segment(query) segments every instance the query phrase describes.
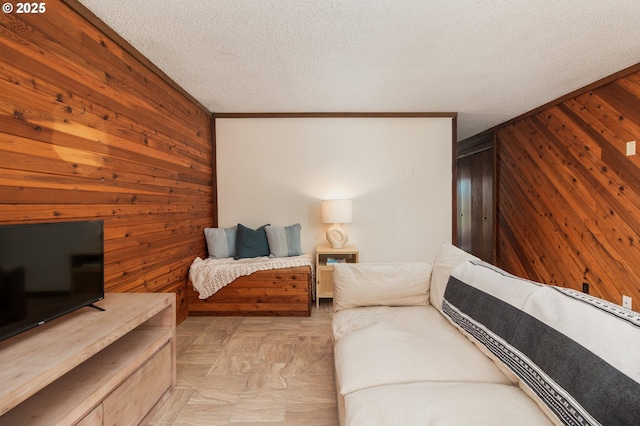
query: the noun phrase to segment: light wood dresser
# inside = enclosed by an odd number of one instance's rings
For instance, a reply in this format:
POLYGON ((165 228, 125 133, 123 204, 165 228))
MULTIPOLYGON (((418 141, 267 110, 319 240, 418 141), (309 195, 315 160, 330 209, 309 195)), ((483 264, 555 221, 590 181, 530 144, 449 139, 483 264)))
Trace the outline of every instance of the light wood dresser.
POLYGON ((0 343, 0 425, 134 425, 148 422, 162 402, 168 397, 176 382, 175 311, 175 294, 107 293, 102 301, 96 303, 104 312, 86 307, 4 341, 0 343))

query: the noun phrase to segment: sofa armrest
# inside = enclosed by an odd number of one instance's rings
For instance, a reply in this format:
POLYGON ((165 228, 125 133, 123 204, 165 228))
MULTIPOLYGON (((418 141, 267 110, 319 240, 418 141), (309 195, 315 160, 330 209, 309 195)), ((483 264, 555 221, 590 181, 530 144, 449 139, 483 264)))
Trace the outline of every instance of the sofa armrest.
POLYGON ((461 264, 471 260, 481 260, 476 257, 468 253, 449 243, 444 243, 439 250, 433 262, 433 267, 432 278, 430 288, 430 303, 437 309, 442 312, 442 303, 444 294, 451 271, 456 267, 461 264))
POLYGON ((417 262, 413 263, 385 264, 378 263, 364 264, 334 264, 334 310, 338 311, 342 309, 366 306, 412 306, 429 304, 429 290, 431 278, 432 265, 424 262, 417 262))

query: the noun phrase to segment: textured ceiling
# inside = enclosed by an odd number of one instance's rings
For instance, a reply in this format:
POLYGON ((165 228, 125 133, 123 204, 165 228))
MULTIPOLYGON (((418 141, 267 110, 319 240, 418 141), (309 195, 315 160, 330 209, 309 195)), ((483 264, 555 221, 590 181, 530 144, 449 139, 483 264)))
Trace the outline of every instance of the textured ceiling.
POLYGON ((79 0, 212 112, 458 112, 458 135, 460 140, 492 127, 604 77, 640 62, 640 1, 636 0, 210 0, 79 0))

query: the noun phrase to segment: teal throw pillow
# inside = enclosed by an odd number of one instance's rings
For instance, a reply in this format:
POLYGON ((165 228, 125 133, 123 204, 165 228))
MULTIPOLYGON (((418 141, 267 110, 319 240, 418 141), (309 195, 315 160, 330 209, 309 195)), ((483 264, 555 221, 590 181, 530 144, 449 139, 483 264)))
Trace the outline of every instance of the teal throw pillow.
POLYGON ((233 259, 251 258, 265 256, 269 256, 270 252, 267 238, 265 228, 268 224, 261 227, 256 230, 251 229, 241 224, 237 224, 236 247, 236 253, 233 259))

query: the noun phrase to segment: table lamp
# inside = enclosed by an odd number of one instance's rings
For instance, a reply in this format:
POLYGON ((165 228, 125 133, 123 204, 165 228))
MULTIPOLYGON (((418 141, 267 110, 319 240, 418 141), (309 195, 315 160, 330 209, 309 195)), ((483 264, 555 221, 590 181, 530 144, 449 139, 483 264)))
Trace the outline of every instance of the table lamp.
POLYGON ((340 225, 344 223, 352 223, 352 200, 335 199, 333 200, 323 200, 321 203, 321 214, 323 223, 330 223, 334 224, 327 230, 326 236, 332 247, 333 248, 343 248, 349 238, 346 232, 340 225))

